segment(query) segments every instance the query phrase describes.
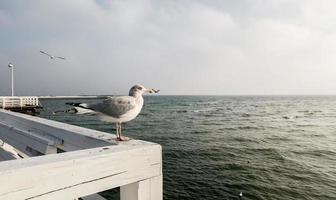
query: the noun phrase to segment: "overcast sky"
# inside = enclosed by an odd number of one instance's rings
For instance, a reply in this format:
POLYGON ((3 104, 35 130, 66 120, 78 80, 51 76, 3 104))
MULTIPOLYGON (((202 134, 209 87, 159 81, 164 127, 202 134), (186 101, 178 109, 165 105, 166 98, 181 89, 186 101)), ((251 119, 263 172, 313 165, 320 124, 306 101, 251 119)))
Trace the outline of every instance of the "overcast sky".
POLYGON ((196 0, 155 0, 56 0, 52 1, 40 0, 0 0, 0 95, 10 95, 10 71, 7 66, 10 61, 15 65, 15 89, 17 95, 67 95, 90 94, 127 94, 130 87, 137 83, 149 87, 160 88, 163 94, 336 94, 336 1, 332 0, 196 0), (66 60, 52 60, 38 52, 43 50, 53 54, 66 57, 66 60))

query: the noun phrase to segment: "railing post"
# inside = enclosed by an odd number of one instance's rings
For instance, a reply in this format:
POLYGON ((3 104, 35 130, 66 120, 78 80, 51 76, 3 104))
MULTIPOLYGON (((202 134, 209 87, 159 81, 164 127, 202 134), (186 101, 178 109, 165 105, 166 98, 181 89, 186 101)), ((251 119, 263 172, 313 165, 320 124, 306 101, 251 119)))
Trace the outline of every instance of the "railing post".
POLYGON ((141 181, 123 186, 120 187, 120 200, 162 200, 163 198, 163 194, 162 175, 154 177, 141 181))
POLYGON ((3 98, 3 103, 2 108, 5 109, 6 98, 3 98))
POLYGON ((23 102, 22 104, 23 99, 24 98, 20 97, 20 106, 22 109, 23 104, 22 106, 23 102))
POLYGON ((34 106, 38 106, 38 97, 35 97, 34 100, 34 106))

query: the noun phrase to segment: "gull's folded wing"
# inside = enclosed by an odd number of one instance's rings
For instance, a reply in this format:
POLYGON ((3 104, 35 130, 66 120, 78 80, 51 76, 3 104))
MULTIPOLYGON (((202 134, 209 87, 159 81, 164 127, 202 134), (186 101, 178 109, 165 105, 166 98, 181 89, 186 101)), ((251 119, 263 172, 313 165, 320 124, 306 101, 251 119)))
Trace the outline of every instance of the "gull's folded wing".
POLYGON ((117 118, 131 110, 136 107, 136 105, 135 98, 128 96, 123 96, 119 97, 111 97, 101 102, 88 105, 88 108, 101 113, 117 118))

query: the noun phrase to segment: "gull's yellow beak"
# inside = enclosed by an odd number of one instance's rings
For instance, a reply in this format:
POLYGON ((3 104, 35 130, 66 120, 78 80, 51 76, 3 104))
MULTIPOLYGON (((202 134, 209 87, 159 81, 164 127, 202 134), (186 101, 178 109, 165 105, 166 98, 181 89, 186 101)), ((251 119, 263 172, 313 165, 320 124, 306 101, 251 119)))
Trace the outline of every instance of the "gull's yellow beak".
POLYGON ((151 93, 157 93, 161 90, 151 89, 146 89, 146 92, 151 93))

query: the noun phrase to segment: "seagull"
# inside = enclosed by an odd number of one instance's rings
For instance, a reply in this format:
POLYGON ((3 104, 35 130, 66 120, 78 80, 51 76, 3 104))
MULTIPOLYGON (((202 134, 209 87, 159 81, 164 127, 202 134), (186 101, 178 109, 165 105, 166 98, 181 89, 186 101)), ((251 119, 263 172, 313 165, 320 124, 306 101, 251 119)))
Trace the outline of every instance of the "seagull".
POLYGON ((131 138, 121 136, 121 128, 122 128, 121 124, 135 119, 140 112, 142 108, 144 103, 143 94, 146 93, 158 93, 159 90, 152 89, 148 89, 141 85, 134 85, 129 91, 129 96, 123 96, 109 97, 101 102, 88 104, 89 103, 67 103, 65 104, 74 106, 74 108, 64 112, 74 112, 80 114, 93 114, 97 115, 100 120, 112 123, 115 123, 116 127, 116 141, 127 141, 131 138))
POLYGON ((47 53, 43 51, 40 51, 40 53, 44 54, 49 56, 51 60, 52 59, 57 58, 65 60, 65 58, 63 57, 55 56, 47 53))

